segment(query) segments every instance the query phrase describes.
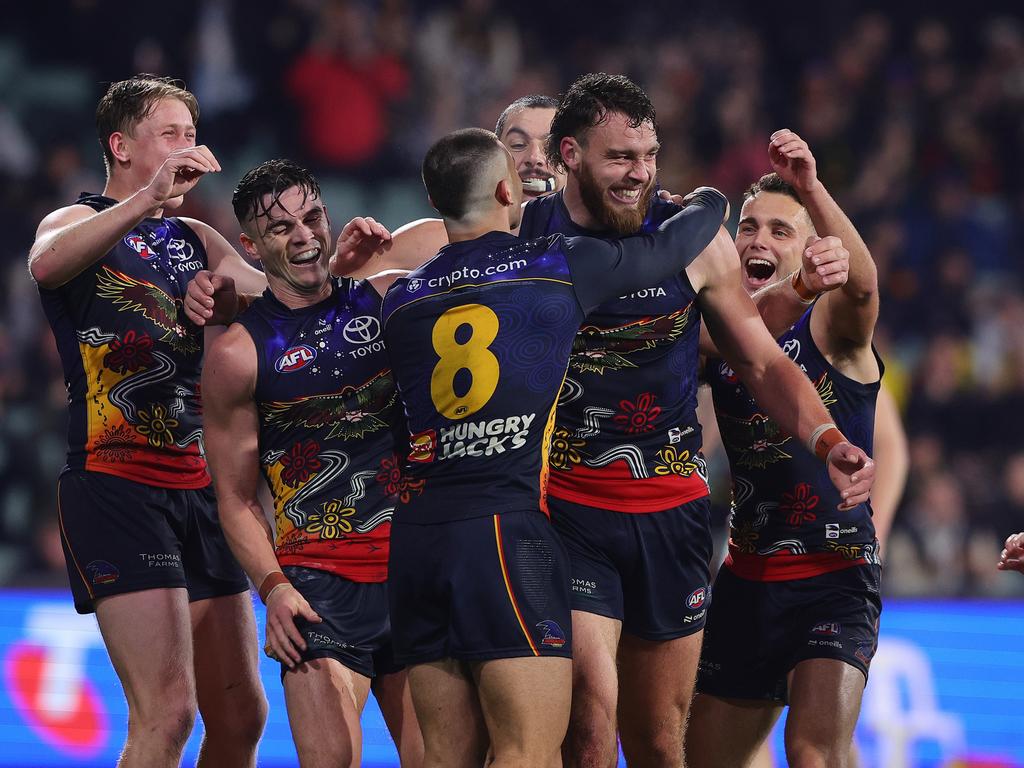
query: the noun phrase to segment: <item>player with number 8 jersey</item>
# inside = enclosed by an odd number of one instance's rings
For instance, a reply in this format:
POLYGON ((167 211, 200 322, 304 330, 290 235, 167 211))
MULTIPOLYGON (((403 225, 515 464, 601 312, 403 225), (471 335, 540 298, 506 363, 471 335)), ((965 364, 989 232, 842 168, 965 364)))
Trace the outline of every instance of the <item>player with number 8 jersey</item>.
MULTIPOLYGON (((652 234, 612 241, 554 235, 527 241, 509 233, 519 220, 522 191, 511 156, 491 132, 467 128, 444 137, 430 150, 424 163, 424 180, 433 203, 442 214, 452 242, 419 269, 396 281, 385 296, 382 312, 384 338, 411 435, 406 471, 423 492, 399 503, 393 523, 389 579, 396 660, 413 666, 448 659, 475 662, 571 654, 567 556, 544 514, 548 448, 555 407, 576 332, 587 313, 607 298, 679 272, 718 234, 727 203, 715 189, 699 192, 690 205, 652 234)), ((425 694, 413 667, 410 680, 418 714, 425 694)), ((567 726, 569 674, 565 667, 564 712, 553 716, 567 726)), ((429 758, 432 740, 431 722, 420 715, 429 758)), ((485 712, 488 695, 481 676, 477 685, 485 712)), ((557 675, 547 678, 547 689, 559 688, 557 675)), ((501 739, 489 734, 496 756, 501 739)), ((557 751, 565 727, 553 742, 557 751)))

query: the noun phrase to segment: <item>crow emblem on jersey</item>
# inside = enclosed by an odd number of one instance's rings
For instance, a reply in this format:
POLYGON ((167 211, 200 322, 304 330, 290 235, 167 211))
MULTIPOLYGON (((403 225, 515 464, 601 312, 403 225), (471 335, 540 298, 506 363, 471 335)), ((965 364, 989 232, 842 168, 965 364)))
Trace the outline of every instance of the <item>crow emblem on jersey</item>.
POLYGON ((268 427, 285 430, 298 426, 316 430, 326 429, 328 433, 320 439, 328 440, 333 438, 350 439, 360 438, 369 433, 388 428, 388 419, 386 412, 396 404, 397 395, 395 390, 391 372, 386 370, 380 372, 369 381, 357 387, 346 386, 340 392, 298 398, 288 401, 278 401, 262 404, 260 409, 268 427))
POLYGON ((719 421, 722 438, 727 447, 738 455, 737 465, 742 467, 760 469, 782 460, 793 457, 780 447, 791 439, 779 429, 778 425, 765 415, 755 414, 750 420, 744 420, 722 415, 719 421))
POLYGON ((638 367, 625 356, 633 353, 673 341, 683 333, 689 320, 690 310, 689 306, 668 315, 642 319, 629 324, 612 328, 600 328, 588 325, 582 327, 575 338, 570 359, 570 368, 581 373, 591 372, 601 374, 609 370, 618 370, 638 367))
POLYGON ((98 296, 112 300, 119 310, 140 313, 164 332, 160 340, 169 343, 172 348, 181 353, 188 354, 199 350, 199 344, 194 335, 179 318, 184 318, 182 302, 151 283, 143 281, 104 266, 102 272, 97 274, 98 296))

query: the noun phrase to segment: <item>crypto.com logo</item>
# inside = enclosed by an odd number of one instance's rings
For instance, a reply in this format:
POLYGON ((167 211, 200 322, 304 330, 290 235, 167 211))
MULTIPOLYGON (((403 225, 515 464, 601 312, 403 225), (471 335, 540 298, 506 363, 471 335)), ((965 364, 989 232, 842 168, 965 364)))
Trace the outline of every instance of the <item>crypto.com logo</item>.
POLYGON ((24 637, 9 647, 3 660, 4 685, 22 719, 42 741, 63 753, 78 758, 92 758, 101 751, 110 736, 107 713, 95 687, 86 677, 86 657, 90 648, 103 646, 95 620, 77 615, 71 606, 50 603, 35 603, 26 613, 24 637))

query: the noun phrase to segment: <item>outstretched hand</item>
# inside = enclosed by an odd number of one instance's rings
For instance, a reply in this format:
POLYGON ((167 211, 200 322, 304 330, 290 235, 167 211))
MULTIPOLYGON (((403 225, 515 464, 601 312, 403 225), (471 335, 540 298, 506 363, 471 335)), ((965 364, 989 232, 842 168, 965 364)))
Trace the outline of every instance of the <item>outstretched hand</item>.
POLYGON ((1001 570, 1015 570, 1024 573, 1024 532, 1020 532, 1009 536, 1005 541, 1004 548, 1001 553, 997 568, 1001 570))
POLYGON ((815 159, 807 143, 791 130, 783 129, 773 133, 770 138, 769 149, 769 160, 773 170, 786 182, 800 192, 809 192, 814 188, 817 182, 815 159))
POLYGON ((329 268, 332 275, 341 276, 350 274, 360 269, 375 255, 380 255, 391 248, 392 238, 390 231, 371 217, 356 217, 347 223, 338 238, 335 253, 330 257, 329 268))
POLYGON ((826 458, 826 462, 830 478, 844 500, 837 508, 842 511, 846 511, 868 500, 873 484, 876 470, 874 461, 860 448, 846 441, 842 441, 833 446, 826 458))

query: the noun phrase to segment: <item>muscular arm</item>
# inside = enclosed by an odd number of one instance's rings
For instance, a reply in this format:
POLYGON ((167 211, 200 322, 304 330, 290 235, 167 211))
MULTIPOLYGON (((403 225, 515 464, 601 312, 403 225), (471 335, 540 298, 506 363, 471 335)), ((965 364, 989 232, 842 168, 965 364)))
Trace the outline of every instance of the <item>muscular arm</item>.
MULTIPOLYGON (((806 444, 816 427, 833 421, 809 379, 781 350, 763 323, 752 301, 743 290, 740 277, 740 262, 733 242, 723 228, 709 246, 686 270, 691 284, 698 292, 698 302, 712 338, 723 356, 767 415, 779 424, 783 430, 806 444)), ((830 475, 844 499, 843 508, 848 508, 867 499, 874 472, 873 464, 861 450, 847 443, 840 443, 828 455, 830 475)))
POLYGON ((715 232, 725 233, 720 224, 728 202, 718 191, 708 188, 692 197, 686 208, 661 224, 655 233, 631 236, 612 241, 585 237, 566 237, 565 244, 574 286, 582 308, 587 312, 614 296, 659 283, 683 270, 716 237, 715 232))
POLYGON ((191 190, 205 173, 219 171, 221 167, 206 147, 201 145, 171 152, 148 185, 112 207, 100 212, 83 205, 72 205, 53 212, 41 221, 29 257, 29 271, 38 284, 44 288, 55 289, 66 283, 91 266, 113 248, 117 241, 144 219, 158 214, 169 199, 180 196, 191 190))
POLYGON ((909 454, 906 436, 895 401, 891 394, 884 387, 879 390, 877 399, 873 443, 873 454, 877 468, 875 482, 871 498, 874 525, 881 549, 884 553, 886 540, 906 484, 909 467, 909 454))
POLYGON ((233 325, 211 345, 207 352, 202 375, 205 446, 215 485, 221 524, 231 549, 254 584, 259 585, 266 574, 279 569, 273 543, 273 535, 257 497, 259 476, 258 433, 258 413, 253 397, 257 367, 256 350, 248 333, 239 325, 233 325))
POLYGON ((332 274, 337 276, 346 275, 358 279, 368 277, 385 270, 413 270, 435 255, 443 246, 448 244, 448 236, 441 219, 421 219, 402 226, 391 235, 391 244, 388 250, 378 255, 367 258, 356 257, 339 241, 338 248, 331 258, 329 266, 332 274))

